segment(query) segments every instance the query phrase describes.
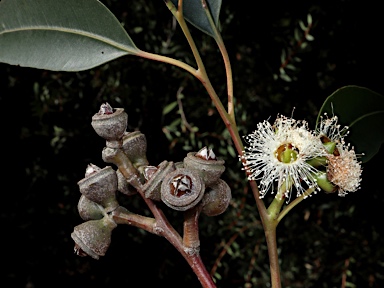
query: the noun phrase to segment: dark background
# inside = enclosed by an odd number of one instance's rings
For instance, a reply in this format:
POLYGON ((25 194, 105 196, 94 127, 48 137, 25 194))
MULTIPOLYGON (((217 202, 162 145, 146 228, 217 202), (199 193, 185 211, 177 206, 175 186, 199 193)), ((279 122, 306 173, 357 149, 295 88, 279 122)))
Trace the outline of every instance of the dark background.
MULTIPOLYGON (((88 71, 73 73, 47 71, 0 64, 0 82, 2 175, 1 240, 2 251, 1 287, 147 287, 199 287, 199 283, 183 259, 166 240, 126 225, 114 229, 111 245, 106 255, 99 260, 78 257, 73 252, 74 243, 70 237, 73 227, 83 222, 76 211, 80 194, 76 183, 83 178, 88 163, 104 167, 101 156, 105 141, 97 136, 90 124, 92 116, 106 100, 114 107, 123 107, 129 115, 128 131, 139 130, 146 135, 148 143, 148 161, 155 166, 163 160, 181 161, 188 151, 194 151, 203 145, 211 145, 218 156, 226 159, 227 169, 223 177, 232 187, 233 201, 227 212, 214 218, 201 217, 201 254, 209 271, 214 266, 224 243, 235 237, 235 242, 223 257, 217 271, 219 287, 269 287, 269 267, 266 248, 254 201, 249 192, 237 157, 230 154, 231 141, 208 96, 198 81, 176 67, 132 57, 121 58, 88 71), (181 117, 174 110, 163 116, 162 109, 176 99, 176 93, 180 86, 184 87, 183 109, 190 124, 200 129, 194 134, 171 123, 181 117), (167 138, 164 127, 178 131, 167 138)), ((281 113, 299 119, 306 119, 313 128, 318 111, 325 98, 337 89, 346 85, 360 85, 383 94, 383 26, 379 6, 340 0, 336 1, 285 1, 253 2, 251 7, 239 1, 223 1, 221 16, 222 34, 232 62, 239 129, 243 135, 254 130, 258 122, 281 113), (304 49, 293 37, 299 21, 306 22, 308 12, 313 16, 313 26, 310 32, 315 38, 304 49), (287 71, 292 82, 273 76, 279 73, 282 51, 290 49, 301 61, 290 61, 296 70, 287 71)), ((382 181, 384 156, 382 148, 378 155, 363 165, 362 189, 343 198, 320 193, 297 206, 278 227, 278 241, 284 287, 342 287, 343 276, 356 287, 384 287, 384 255, 382 214, 384 202, 382 181)), ((110 1, 103 1, 123 24, 137 46, 143 50, 167 55, 193 64, 193 58, 179 27, 173 28, 172 16, 162 1, 110 1)), ((212 82, 225 103, 225 76, 221 58, 212 39, 191 27, 212 82)), ((148 213, 143 202, 135 197, 121 200, 128 208, 143 214, 148 213)), ((179 230, 182 223, 181 215, 165 209, 171 221, 179 230)))

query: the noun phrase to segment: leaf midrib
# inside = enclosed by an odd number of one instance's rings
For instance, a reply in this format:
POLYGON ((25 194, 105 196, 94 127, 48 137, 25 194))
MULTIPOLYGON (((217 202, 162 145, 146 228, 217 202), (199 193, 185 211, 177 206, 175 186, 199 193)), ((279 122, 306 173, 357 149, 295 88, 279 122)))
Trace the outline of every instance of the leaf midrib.
POLYGON ((0 32, 0 36, 4 34, 15 32, 23 32, 36 30, 45 31, 43 30, 50 31, 61 32, 65 33, 78 35, 80 36, 84 36, 102 42, 106 43, 119 49, 127 52, 135 55, 134 51, 138 51, 139 50, 133 43, 132 45, 135 49, 136 50, 128 49, 129 47, 114 40, 110 38, 105 37, 101 37, 96 34, 82 31, 83 30, 73 29, 69 29, 61 27, 56 26, 52 26, 49 28, 42 26, 35 26, 25 27, 24 25, 23 29, 17 29, 13 28, 11 29, 3 30, 3 32, 0 32))

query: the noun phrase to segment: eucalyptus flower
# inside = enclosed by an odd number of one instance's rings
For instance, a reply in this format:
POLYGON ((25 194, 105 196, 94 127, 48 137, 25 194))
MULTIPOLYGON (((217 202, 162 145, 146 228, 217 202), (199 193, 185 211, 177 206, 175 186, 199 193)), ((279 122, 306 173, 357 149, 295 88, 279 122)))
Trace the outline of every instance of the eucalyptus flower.
POLYGON ((349 149, 349 151, 345 145, 337 145, 338 155, 331 154, 327 155, 327 177, 330 182, 337 186, 339 196, 344 196, 348 194, 348 192, 353 192, 357 191, 360 187, 361 178, 362 170, 360 162, 358 162, 357 157, 353 148, 349 149))
POLYGON ((338 191, 338 196, 344 196, 348 194, 348 192, 354 192, 360 188, 361 176, 362 172, 361 163, 356 159, 358 158, 353 147, 351 149, 349 144, 347 144, 344 138, 348 135, 348 127, 346 126, 342 128, 340 124, 338 124, 338 117, 334 116, 330 118, 325 114, 320 123, 319 128, 316 132, 325 146, 332 147, 332 149, 328 149, 326 169, 327 178, 332 184, 336 186, 335 192, 338 191))
POLYGON ((327 153, 318 137, 313 132, 309 130, 307 122, 303 120, 297 120, 279 115, 272 126, 267 120, 259 123, 256 130, 245 137, 249 145, 245 149, 240 157, 248 176, 248 180, 260 180, 260 198, 263 198, 269 190, 274 194, 277 187, 278 195, 290 199, 293 185, 296 188, 298 197, 306 191, 302 185, 305 182, 309 188, 314 188, 319 189, 316 181, 313 176, 318 170, 307 162, 314 158, 325 156, 327 153))
POLYGON ((322 116, 321 115, 321 120, 319 126, 319 127, 316 132, 321 137, 325 137, 329 139, 329 140, 337 143, 341 143, 344 142, 344 137, 348 135, 349 131, 348 130, 348 126, 341 127, 341 126, 338 122, 338 117, 334 116, 330 118, 328 118, 327 113, 324 113, 324 117, 322 116))

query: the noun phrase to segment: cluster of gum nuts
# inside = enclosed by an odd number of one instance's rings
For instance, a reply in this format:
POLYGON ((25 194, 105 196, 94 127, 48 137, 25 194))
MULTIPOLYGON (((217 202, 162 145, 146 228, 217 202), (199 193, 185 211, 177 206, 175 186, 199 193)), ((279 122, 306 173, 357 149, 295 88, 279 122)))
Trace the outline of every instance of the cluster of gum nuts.
POLYGON ((126 132, 128 116, 122 108, 113 108, 107 103, 101 105, 99 112, 92 117, 92 126, 97 134, 106 140, 106 145, 103 149, 102 156, 104 162, 114 164, 119 168, 115 170, 109 165, 102 169, 90 163, 86 169, 85 177, 78 184, 81 195, 78 205, 78 209, 80 216, 85 222, 75 227, 71 235, 75 243, 75 254, 82 256, 90 256, 97 259, 105 254, 110 244, 112 230, 118 226, 112 216, 112 212, 121 207, 116 198, 118 192, 130 196, 141 194, 141 196, 156 202, 161 202, 172 209, 180 211, 186 211, 199 205, 203 214, 210 216, 215 216, 225 212, 231 200, 231 190, 227 183, 220 178, 225 169, 224 160, 218 159, 212 150, 206 147, 197 152, 189 152, 182 162, 163 161, 158 166, 150 166, 146 156, 147 144, 145 136, 140 131, 126 132))

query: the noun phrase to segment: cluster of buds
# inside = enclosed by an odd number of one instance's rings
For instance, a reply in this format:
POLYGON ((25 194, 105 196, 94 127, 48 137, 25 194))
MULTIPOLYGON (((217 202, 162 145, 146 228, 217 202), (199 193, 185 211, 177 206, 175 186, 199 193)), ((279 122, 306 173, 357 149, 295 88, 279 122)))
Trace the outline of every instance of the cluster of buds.
POLYGON ((82 256, 88 255, 96 259, 105 255, 111 241, 111 233, 117 225, 113 218, 113 212, 121 207, 116 198, 117 191, 128 196, 139 194, 143 197, 156 201, 165 203, 170 208, 180 211, 186 211, 200 204, 201 212, 209 216, 215 216, 224 212, 229 205, 231 198, 231 190, 227 183, 220 178, 225 169, 224 160, 217 159, 212 149, 205 147, 199 151, 188 153, 182 162, 163 161, 158 166, 150 166, 146 156, 147 146, 145 135, 138 131, 126 132, 128 116, 122 108, 113 109, 107 102, 101 106, 100 111, 92 117, 92 126, 98 135, 107 140, 102 155, 104 162, 116 164, 119 168, 115 171, 110 165, 102 169, 92 164, 88 165, 84 178, 78 182, 81 195, 78 205, 78 209, 80 216, 85 222, 75 227, 71 236, 75 243, 75 254, 82 256))
POLYGON ((82 194, 78 203, 78 209, 80 216, 85 222, 75 227, 71 235, 72 239, 76 242, 74 251, 77 255, 84 256, 88 255, 98 260, 100 256, 104 256, 110 244, 112 231, 117 225, 112 218, 111 214, 119 205, 116 199, 116 193, 118 185, 118 179, 115 170, 108 166, 102 169, 93 164, 89 164, 86 170, 85 177, 78 182, 81 194, 82 194))
POLYGON ((189 152, 182 162, 175 163, 164 161, 157 167, 151 166, 147 166, 144 171, 145 177, 147 181, 144 186, 145 196, 156 201, 161 201, 174 210, 185 211, 194 207, 198 204, 202 206, 202 212, 209 216, 214 216, 223 213, 227 208, 231 199, 231 192, 230 188, 226 182, 220 178, 225 169, 224 160, 217 159, 211 148, 204 147, 199 152, 189 152))

